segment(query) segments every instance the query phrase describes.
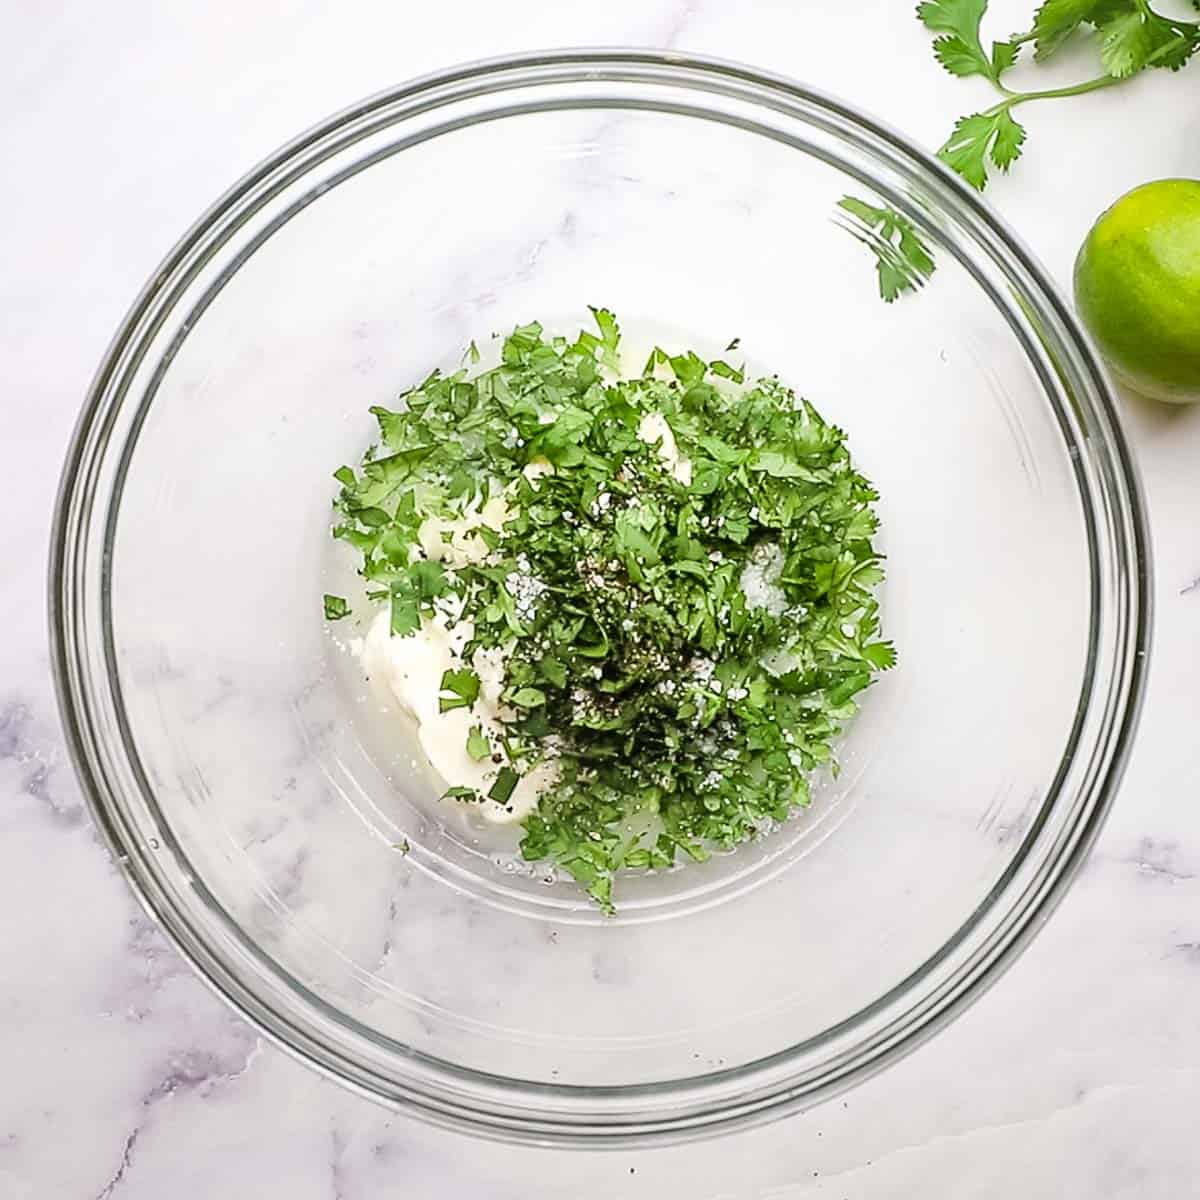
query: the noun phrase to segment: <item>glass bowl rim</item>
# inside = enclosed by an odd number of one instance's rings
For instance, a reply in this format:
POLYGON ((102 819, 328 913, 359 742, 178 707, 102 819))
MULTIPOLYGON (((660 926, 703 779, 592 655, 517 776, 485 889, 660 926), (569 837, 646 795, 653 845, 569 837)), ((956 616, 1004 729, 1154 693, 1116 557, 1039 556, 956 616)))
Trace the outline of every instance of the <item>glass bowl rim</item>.
MULTIPOLYGON (((125 316, 90 386, 63 467, 51 536, 48 590, 52 671, 67 742, 92 818, 138 900, 204 981, 263 1034, 303 1062, 366 1096, 402 1107, 436 1123, 506 1140, 593 1146, 680 1140, 769 1119, 837 1094, 909 1051, 966 1009, 1011 964, 1061 899, 1101 828, 1126 763, 1144 694, 1151 625, 1149 535, 1137 472, 1120 427, 1113 392, 1088 340, 1048 276, 1021 242, 961 180, 898 133, 838 100, 783 76, 714 58, 638 49, 571 49, 498 57, 438 71, 374 95, 334 115, 264 159, 206 211, 168 254, 125 316), (1117 500, 1107 518, 1119 525, 1117 671, 1104 711, 1100 744, 1105 763, 1078 804, 1074 822, 1035 888, 938 993, 896 1015, 875 1036, 850 1049, 830 1072, 786 1070, 814 1043, 833 1038, 877 1007, 902 1002, 951 942, 867 1007, 822 1034, 761 1059, 686 1079, 603 1087, 500 1078, 405 1048, 427 1074, 410 1082, 383 1078, 267 1004, 190 922, 158 883, 125 809, 126 798, 105 771, 84 647, 83 587, 89 567, 87 537, 99 465, 105 461, 112 420, 125 402, 131 351, 154 344, 159 324, 149 319, 209 235, 225 223, 233 230, 250 217, 239 205, 257 189, 288 174, 307 151, 346 135, 361 123, 424 97, 434 109, 539 83, 642 82, 676 86, 699 99, 731 88, 765 108, 774 104, 804 122, 820 116, 837 138, 859 137, 868 154, 885 150, 948 210, 987 238, 1033 286, 1032 306, 1069 352, 1083 390, 1082 405, 1099 425, 1100 436, 1084 449, 1101 457, 1117 500)), ((328 1005, 278 969, 319 1023, 328 1005)), ((413 113, 400 111, 380 127, 400 127, 413 113)), ((1097 575, 1092 561, 1093 609, 1097 575)), ((430 136, 461 126, 449 123, 430 136)), ((344 1029, 348 1014, 334 1014, 344 1029)))

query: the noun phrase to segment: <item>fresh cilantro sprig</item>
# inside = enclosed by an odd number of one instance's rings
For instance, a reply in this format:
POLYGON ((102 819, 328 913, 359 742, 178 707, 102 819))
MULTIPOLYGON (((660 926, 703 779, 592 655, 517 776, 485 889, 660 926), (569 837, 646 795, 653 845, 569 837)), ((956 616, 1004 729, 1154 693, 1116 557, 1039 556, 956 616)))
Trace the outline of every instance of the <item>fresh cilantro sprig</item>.
MULTIPOLYGON (((916 9, 919 20, 935 35, 933 54, 946 70, 957 77, 982 76, 1001 94, 997 104, 959 119, 937 156, 977 190, 984 191, 995 170, 1006 174, 1023 154, 1028 131, 1013 113, 1022 106, 1037 101, 1064 99, 1115 86, 1151 68, 1182 70, 1200 48, 1200 24, 1159 14, 1149 0, 1043 0, 1034 15, 1031 29, 987 45, 981 33, 988 0, 924 0, 916 9), (1034 44, 1034 62, 1044 63, 1081 31, 1091 35, 1102 73, 1076 84, 1041 90, 1020 91, 1009 88, 1005 76, 1017 64, 1025 45, 1034 44)), ((935 269, 926 247, 917 241, 892 236, 906 219, 890 208, 875 208, 861 200, 853 204, 875 214, 848 225, 849 231, 876 255, 881 295, 888 301, 920 287, 935 269)))
POLYGON ((1036 9, 1031 30, 992 45, 990 53, 984 53, 980 29, 987 10, 987 0, 927 0, 916 8, 918 17, 928 29, 941 35, 934 42, 934 54, 950 73, 959 76, 981 75, 1003 95, 996 105, 960 119, 938 155, 976 189, 985 189, 993 168, 1006 173, 1021 155, 1027 132, 1013 114, 1018 107, 1036 101, 1067 98, 1114 86, 1145 70, 1157 67, 1174 71, 1183 68, 1200 47, 1200 24, 1163 16, 1146 0, 1046 0, 1036 9), (1051 58, 1079 29, 1091 30, 1103 73, 1077 84, 1045 90, 1016 91, 1008 88, 1003 76, 1017 63, 1022 47, 1033 42, 1037 63, 1051 58))
POLYGON ((477 375, 435 373, 402 396, 395 409, 374 409, 381 439, 358 471, 341 468, 336 535, 359 550, 370 596, 390 605, 393 636, 406 636, 429 619, 471 622, 462 665, 441 677, 438 707, 480 715, 466 736, 466 754, 491 770, 482 790, 448 779, 450 800, 509 804, 523 774, 545 764, 554 778, 524 822, 521 852, 530 861, 551 860, 576 879, 607 912, 612 910, 614 879, 622 869, 654 870, 736 846, 809 802, 811 774, 833 765, 833 742, 875 674, 895 663, 895 650, 880 637, 874 489, 852 467, 843 434, 775 378, 747 384, 739 366, 657 349, 637 378, 618 378, 620 333, 612 313, 596 309, 596 332, 548 339, 538 323, 519 327, 502 343, 499 366, 477 375), (502 737, 484 729, 477 655, 502 656, 502 737), (499 528, 482 520, 489 505, 504 510, 499 528))

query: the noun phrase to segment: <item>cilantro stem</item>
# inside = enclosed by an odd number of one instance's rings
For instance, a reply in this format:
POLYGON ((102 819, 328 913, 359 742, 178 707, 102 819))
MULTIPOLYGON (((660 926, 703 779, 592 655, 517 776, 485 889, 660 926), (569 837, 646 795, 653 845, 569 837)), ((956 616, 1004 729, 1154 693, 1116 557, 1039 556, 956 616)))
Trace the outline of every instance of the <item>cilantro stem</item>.
POLYGON ((1123 83, 1125 79, 1107 75, 1103 75, 1078 84, 1058 88, 1024 92, 1013 91, 1003 88, 1006 94, 1005 99, 985 110, 986 115, 991 116, 1031 101, 1066 98, 1085 94, 1123 83))
MULTIPOLYGON (((1031 101, 1070 98, 1126 83, 1133 76, 1115 76, 1106 74, 1083 82, 1058 88, 1023 92, 1013 91, 1000 82, 996 84, 1005 94, 1005 99, 985 111, 987 115, 991 116, 1031 101)), ((1153 66, 1176 47, 1169 42, 1147 56, 1145 67, 1153 66)), ((1171 21, 1179 30, 1188 29, 1200 31, 1200 24, 1183 21, 1171 21)))

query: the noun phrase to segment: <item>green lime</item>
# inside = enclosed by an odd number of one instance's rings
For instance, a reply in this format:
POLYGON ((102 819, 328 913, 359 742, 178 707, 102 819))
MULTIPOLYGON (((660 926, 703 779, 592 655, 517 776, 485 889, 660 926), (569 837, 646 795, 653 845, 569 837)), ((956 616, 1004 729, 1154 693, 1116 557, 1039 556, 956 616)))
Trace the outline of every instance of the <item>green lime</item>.
POLYGON ((1085 240, 1075 264, 1074 284, 1077 309, 1117 376, 1136 391, 1161 400, 1180 403, 1200 401, 1200 180, 1170 179, 1145 184, 1124 195, 1098 219, 1085 240))

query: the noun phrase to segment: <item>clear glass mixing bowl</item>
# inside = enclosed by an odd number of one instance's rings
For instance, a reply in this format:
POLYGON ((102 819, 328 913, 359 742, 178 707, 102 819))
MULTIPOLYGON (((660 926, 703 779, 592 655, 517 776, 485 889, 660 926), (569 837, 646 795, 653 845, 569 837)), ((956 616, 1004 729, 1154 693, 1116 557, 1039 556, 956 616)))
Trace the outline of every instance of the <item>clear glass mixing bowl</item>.
POLYGON ((698 1135, 816 1102, 889 1062, 960 1011, 1016 954, 1062 893, 1107 812, 1136 721, 1149 627, 1146 533, 1137 485, 1106 382, 1074 320, 1028 252, 960 182, 888 130, 824 95, 736 66, 650 52, 546 54, 452 70, 368 100, 296 140, 242 180, 180 242, 136 302, 96 377, 68 457, 54 538, 51 586, 55 662, 63 715, 95 817, 138 894, 204 978, 271 1038, 348 1085, 437 1121, 501 1137, 590 1144, 698 1135), (433 812, 430 781, 364 735, 362 701, 320 616, 320 594, 351 568, 328 537, 333 468, 358 459, 373 434, 369 405, 388 403, 435 365, 454 367, 465 344, 534 317, 565 331, 586 319, 587 303, 612 307, 627 327, 706 347, 734 337, 847 430, 859 467, 878 484, 889 573, 883 614, 902 661, 872 692, 843 744, 843 774, 821 788, 814 808, 752 847, 627 887, 618 917, 602 919, 570 883, 547 881, 433 812), (881 198, 910 216, 935 246, 941 269, 921 297, 888 307, 877 298, 870 259, 830 218, 844 192, 881 198))

